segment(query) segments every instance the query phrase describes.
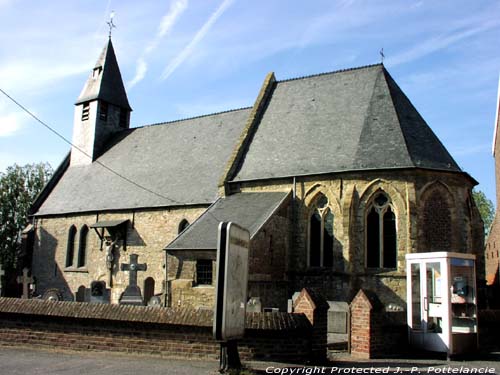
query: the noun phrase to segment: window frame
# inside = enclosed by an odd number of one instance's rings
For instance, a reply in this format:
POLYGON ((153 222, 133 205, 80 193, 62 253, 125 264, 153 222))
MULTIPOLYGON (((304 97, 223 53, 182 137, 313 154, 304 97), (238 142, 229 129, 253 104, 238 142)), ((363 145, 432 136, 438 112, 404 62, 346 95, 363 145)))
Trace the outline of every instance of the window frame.
POLYGON ((307 268, 334 268, 334 259, 333 255, 334 247, 334 243, 332 243, 332 265, 325 265, 325 235, 326 225, 325 225, 328 214, 332 214, 332 230, 333 238, 335 238, 335 216, 332 209, 330 208, 328 198, 323 194, 319 194, 314 201, 314 202, 309 211, 308 220, 307 253, 307 268), (312 219, 318 213, 321 220, 320 225, 319 258, 319 265, 311 265, 312 255, 312 249, 311 244, 313 235, 312 230, 312 219), (324 205, 319 202, 323 199, 325 199, 324 205))
POLYGON ((66 249, 66 253, 65 268, 69 268, 74 266, 75 248, 75 241, 77 233, 77 229, 75 225, 71 225, 68 231, 67 244, 66 249))
POLYGON ((364 241, 365 269, 370 270, 397 270, 398 242, 397 238, 398 230, 397 212, 389 195, 385 191, 381 190, 375 193, 366 208, 364 215, 364 241), (368 222, 368 218, 374 208, 378 218, 378 266, 373 267, 368 265, 369 253, 368 222), (394 226, 395 236, 394 240, 395 252, 394 267, 385 266, 385 259, 384 254, 386 246, 385 241, 385 215, 390 211, 394 217, 394 226), (380 204, 376 201, 382 194, 386 197, 386 203, 380 204))
POLYGON ((87 251, 88 243, 89 229, 87 225, 83 225, 80 229, 79 241, 78 245, 77 268, 85 268, 87 265, 87 251))
POLYGON ((213 286, 213 282, 214 270, 213 261, 210 259, 196 259, 195 286, 213 286), (210 284, 205 282, 208 281, 209 277, 205 275, 202 277, 199 276, 203 272, 210 276, 210 284), (201 269, 206 268, 207 269, 201 269))

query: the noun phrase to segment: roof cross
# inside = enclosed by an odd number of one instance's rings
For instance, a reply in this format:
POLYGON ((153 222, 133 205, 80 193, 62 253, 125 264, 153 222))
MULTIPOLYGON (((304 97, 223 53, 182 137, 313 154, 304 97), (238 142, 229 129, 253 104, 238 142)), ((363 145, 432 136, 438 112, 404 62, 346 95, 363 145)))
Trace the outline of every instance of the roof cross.
POLYGON ((379 52, 379 53, 381 57, 381 63, 383 64, 385 56, 384 53, 384 49, 382 48, 379 52))
POLYGON ((108 24, 109 28, 109 38, 111 38, 112 34, 112 29, 115 28, 116 28, 116 26, 113 22, 114 14, 115 14, 113 10, 110 15, 110 17, 109 21, 105 22, 108 24))
POLYGON ((23 271, 23 275, 17 277, 17 281, 19 284, 23 283, 23 289, 22 298, 24 299, 28 299, 29 297, 29 284, 34 282, 34 278, 29 276, 28 277, 29 269, 24 267, 23 271))

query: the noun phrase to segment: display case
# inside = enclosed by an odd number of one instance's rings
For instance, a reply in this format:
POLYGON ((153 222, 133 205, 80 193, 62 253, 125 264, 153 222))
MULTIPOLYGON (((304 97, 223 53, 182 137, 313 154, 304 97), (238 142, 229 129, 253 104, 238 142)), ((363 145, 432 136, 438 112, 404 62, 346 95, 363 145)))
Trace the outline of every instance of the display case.
POLYGON ((476 296, 475 255, 449 252, 434 252, 430 253, 406 254, 407 268, 407 314, 409 330, 409 340, 411 345, 424 350, 445 352, 449 355, 461 354, 476 350, 478 346, 477 303, 476 296))

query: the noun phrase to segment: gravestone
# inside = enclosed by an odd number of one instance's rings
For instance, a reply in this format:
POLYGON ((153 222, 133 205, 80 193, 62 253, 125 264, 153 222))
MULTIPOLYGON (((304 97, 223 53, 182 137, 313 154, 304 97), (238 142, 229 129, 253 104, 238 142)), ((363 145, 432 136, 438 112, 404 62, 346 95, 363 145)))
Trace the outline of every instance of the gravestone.
POLYGON ((106 283, 103 281, 93 281, 90 285, 90 303, 105 304, 109 304, 110 302, 110 290, 106 288, 106 283))
POLYGON ((262 305, 260 297, 251 297, 247 303, 247 307, 246 311, 249 312, 262 312, 262 305))
POLYGON ((339 301, 328 301, 329 306, 327 326, 328 326, 327 333, 328 331, 328 344, 338 344, 347 343, 348 339, 348 334, 349 310, 349 306, 347 302, 339 301))
POLYGON ((28 267, 23 269, 23 274, 22 276, 18 276, 17 279, 18 284, 22 284, 23 288, 22 297, 24 299, 28 299, 30 294, 29 291, 30 284, 34 282, 34 278, 30 276, 28 276, 29 271, 28 267))
POLYGON ((0 297, 2 296, 3 286, 3 276, 5 275, 5 271, 3 269, 1 263, 0 266, 0 297))
POLYGON ((144 304, 140 288, 137 285, 137 271, 147 271, 147 264, 138 264, 138 254, 130 254, 130 264, 121 263, 121 271, 129 271, 129 284, 126 288, 121 297, 119 302, 120 304, 135 305, 143 306, 144 304))

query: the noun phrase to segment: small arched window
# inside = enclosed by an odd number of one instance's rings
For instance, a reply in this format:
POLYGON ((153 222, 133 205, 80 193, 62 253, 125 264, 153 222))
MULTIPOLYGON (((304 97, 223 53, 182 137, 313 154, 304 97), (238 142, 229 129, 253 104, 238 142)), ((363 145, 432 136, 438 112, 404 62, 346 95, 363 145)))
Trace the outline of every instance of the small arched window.
POLYGON ((74 263, 75 238, 76 236, 77 231, 76 227, 73 225, 69 228, 68 235, 67 245, 66 260, 66 267, 72 267, 74 263))
POLYGON ((185 219, 184 219, 179 223, 178 230, 178 234, 179 234, 185 230, 189 225, 189 222, 185 219))
POLYGON ((83 225, 80 231, 79 244, 78 256, 77 267, 84 267, 86 264, 87 243, 87 239, 89 230, 87 225, 83 225))
POLYGON ((396 217, 389 198, 385 193, 379 191, 368 208, 366 219, 366 266, 369 268, 396 268, 397 262, 397 246, 396 217))
POLYGON ((314 208, 309 220, 309 266, 314 267, 333 267, 334 224, 334 216, 328 206, 328 200, 324 195, 320 195, 315 204, 314 203, 314 208))

